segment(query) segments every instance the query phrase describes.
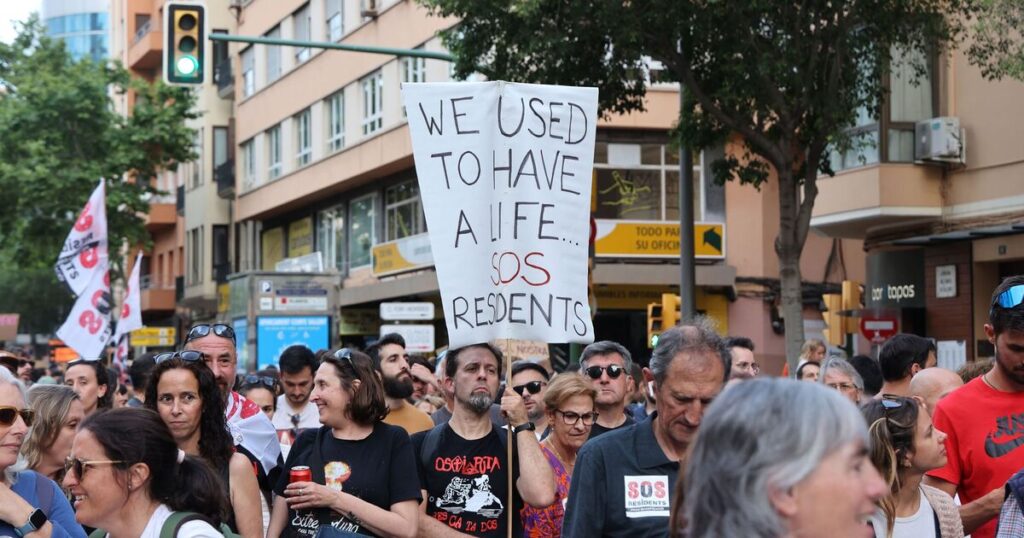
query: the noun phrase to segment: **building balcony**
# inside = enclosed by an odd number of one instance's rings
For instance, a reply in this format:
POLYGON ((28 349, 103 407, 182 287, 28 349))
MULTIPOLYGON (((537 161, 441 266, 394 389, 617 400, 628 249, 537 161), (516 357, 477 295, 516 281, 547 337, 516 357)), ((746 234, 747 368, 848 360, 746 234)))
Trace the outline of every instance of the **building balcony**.
POLYGON ((132 39, 132 43, 129 48, 127 56, 128 67, 134 70, 151 70, 159 68, 162 62, 163 46, 163 36, 161 28, 150 19, 139 27, 132 39))
POLYGON ((147 230, 152 233, 168 229, 174 228, 177 222, 177 214, 175 210, 175 205, 170 203, 151 203, 150 209, 145 218, 145 225, 147 230))
POLYGON ((234 159, 229 159, 216 167, 214 171, 214 177, 217 188, 217 195, 221 198, 230 200, 234 198, 235 192, 235 163, 234 159))
POLYGON ((224 58, 217 63, 214 67, 214 82, 216 83, 219 97, 226 99, 230 99, 234 97, 233 77, 232 68, 232 63, 230 58, 224 58))
POLYGON ((864 239, 873 231, 888 228, 926 224, 939 220, 943 212, 943 206, 941 189, 942 169, 937 167, 905 163, 883 163, 875 165, 838 172, 835 177, 820 177, 817 183, 819 191, 815 202, 810 225, 818 231, 831 237, 864 239))
POLYGON ((163 286, 158 282, 152 280, 150 275, 145 275, 140 278, 141 297, 140 296, 141 308, 144 313, 163 312, 173 312, 175 309, 175 289, 172 287, 163 286))

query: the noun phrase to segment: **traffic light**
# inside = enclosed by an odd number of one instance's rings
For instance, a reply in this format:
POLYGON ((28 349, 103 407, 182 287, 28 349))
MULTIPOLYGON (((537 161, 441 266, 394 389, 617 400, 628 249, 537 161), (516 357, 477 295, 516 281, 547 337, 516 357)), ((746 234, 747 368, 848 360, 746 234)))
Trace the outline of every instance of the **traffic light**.
POLYGON ((197 4, 167 2, 164 9, 164 81, 170 84, 194 85, 203 83, 205 70, 205 13, 204 6, 197 4))
POLYGON ((828 343, 835 346, 841 346, 845 344, 845 333, 844 318, 838 313, 842 308, 842 296, 839 294, 823 294, 822 298, 826 308, 825 312, 823 312, 823 319, 826 325, 824 335, 828 343))
POLYGON ((663 329, 662 308, 662 304, 658 303, 649 303, 647 306, 647 339, 648 347, 652 348, 656 347, 660 334, 663 329))
POLYGON ((678 294, 662 294, 662 315, 665 329, 673 327, 677 325, 681 322, 681 299, 678 294))
POLYGON ((862 298, 863 287, 859 282, 845 279, 842 283, 842 292, 841 309, 847 313, 844 324, 845 328, 844 332, 850 334, 855 334, 859 331, 858 315, 850 315, 857 311, 863 309, 862 298))

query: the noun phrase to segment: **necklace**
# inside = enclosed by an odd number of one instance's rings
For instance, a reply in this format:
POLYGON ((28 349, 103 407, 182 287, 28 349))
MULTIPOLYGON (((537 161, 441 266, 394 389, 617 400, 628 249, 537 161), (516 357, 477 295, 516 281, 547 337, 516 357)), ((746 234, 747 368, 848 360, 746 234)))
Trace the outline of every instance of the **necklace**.
POLYGON ((551 440, 546 440, 544 443, 551 451, 555 456, 563 465, 567 472, 571 476, 574 465, 574 461, 570 464, 567 459, 563 457, 553 441, 551 440))

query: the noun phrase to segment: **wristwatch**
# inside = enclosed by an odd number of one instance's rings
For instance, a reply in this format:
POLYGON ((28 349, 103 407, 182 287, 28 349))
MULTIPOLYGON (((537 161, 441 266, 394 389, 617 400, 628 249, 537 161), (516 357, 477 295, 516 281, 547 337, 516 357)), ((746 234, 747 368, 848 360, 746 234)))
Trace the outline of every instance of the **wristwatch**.
POLYGON ((48 519, 42 510, 37 508, 31 513, 27 522, 23 525, 15 529, 15 531, 20 538, 39 529, 47 523, 48 519))
POLYGON ((536 431, 536 425, 532 422, 527 422, 513 428, 513 434, 517 434, 523 431, 536 431))

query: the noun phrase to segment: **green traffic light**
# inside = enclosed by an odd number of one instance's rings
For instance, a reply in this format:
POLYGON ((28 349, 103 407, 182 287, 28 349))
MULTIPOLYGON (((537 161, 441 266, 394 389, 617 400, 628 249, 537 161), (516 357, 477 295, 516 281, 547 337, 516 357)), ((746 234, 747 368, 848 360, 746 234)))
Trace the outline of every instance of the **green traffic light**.
POLYGON ((652 335, 651 336, 651 346, 652 348, 656 347, 659 339, 660 334, 654 334, 652 335))
POLYGON ((194 56, 184 55, 178 59, 175 65, 177 73, 183 76, 194 76, 198 69, 199 65, 198 61, 194 56))

